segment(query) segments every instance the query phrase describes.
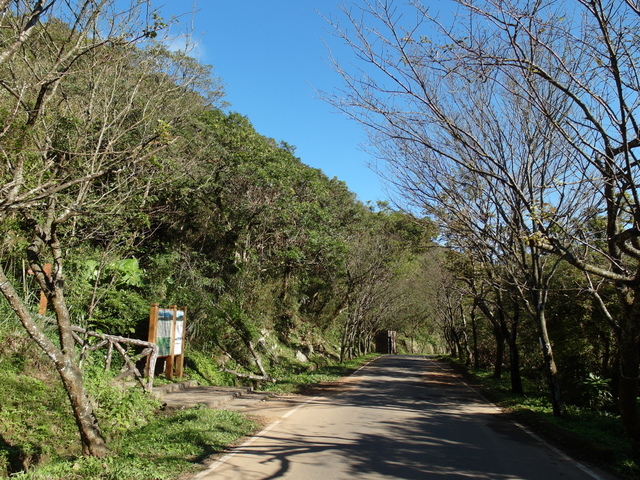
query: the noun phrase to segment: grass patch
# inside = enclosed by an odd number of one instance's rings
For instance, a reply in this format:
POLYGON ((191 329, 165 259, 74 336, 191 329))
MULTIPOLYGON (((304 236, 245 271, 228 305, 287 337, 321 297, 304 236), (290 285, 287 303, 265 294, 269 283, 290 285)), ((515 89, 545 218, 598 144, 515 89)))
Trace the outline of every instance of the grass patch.
POLYGON ((51 384, 33 377, 2 370, 0 374, 0 437, 0 478, 19 470, 32 467, 46 461, 50 458, 66 452, 80 454, 79 439, 67 396, 58 384, 51 384))
POLYGON ((35 470, 21 473, 11 477, 24 480, 48 480, 52 478, 70 480, 165 480, 174 479, 188 471, 193 471, 197 469, 196 463, 217 452, 223 451, 226 447, 254 430, 256 426, 254 422, 235 412, 202 408, 193 408, 179 411, 172 416, 158 417, 144 426, 133 429, 123 436, 110 444, 112 455, 103 459, 89 457, 52 459, 49 463, 35 470))
POLYGON ((99 459, 81 456, 80 440, 68 399, 57 374, 48 361, 29 349, 30 345, 16 336, 0 345, 5 350, 0 357, 0 440, 0 478, 49 480, 100 479, 128 479, 135 480, 174 479, 187 471, 197 469, 196 462, 224 449, 256 428, 254 422, 237 413, 200 408, 179 411, 172 414, 160 410, 161 404, 137 386, 127 387, 113 380, 117 372, 105 372, 100 365, 87 361, 84 370, 85 385, 91 396, 95 412, 111 451, 107 458, 99 459))

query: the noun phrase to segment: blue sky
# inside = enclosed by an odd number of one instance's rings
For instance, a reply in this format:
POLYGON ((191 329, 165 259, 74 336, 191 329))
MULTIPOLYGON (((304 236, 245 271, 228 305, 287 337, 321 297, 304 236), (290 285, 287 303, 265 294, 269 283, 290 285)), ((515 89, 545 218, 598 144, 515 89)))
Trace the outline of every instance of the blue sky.
MULTIPOLYGON (((371 158, 361 150, 366 138, 364 129, 319 98, 315 90, 333 91, 342 82, 328 63, 329 53, 325 42, 330 44, 333 55, 347 54, 331 34, 329 24, 322 18, 341 14, 336 0, 309 1, 305 0, 198 0, 195 4, 196 15, 187 14, 180 17, 180 22, 193 27, 193 41, 198 44, 192 54, 203 63, 212 65, 214 73, 225 85, 226 99, 231 105, 228 109, 246 115, 260 134, 295 146, 297 156, 306 164, 322 170, 327 176, 340 178, 363 202, 387 199, 381 180, 366 165, 371 158)), ((159 0, 152 5, 160 8, 165 18, 192 10, 192 2, 182 0, 159 0)))

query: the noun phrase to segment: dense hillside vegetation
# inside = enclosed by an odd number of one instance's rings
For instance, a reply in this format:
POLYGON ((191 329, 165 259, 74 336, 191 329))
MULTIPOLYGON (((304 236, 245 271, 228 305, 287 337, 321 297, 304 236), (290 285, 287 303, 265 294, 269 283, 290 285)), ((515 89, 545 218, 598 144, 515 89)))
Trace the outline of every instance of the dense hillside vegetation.
MULTIPOLYGON (((290 144, 261 136, 244 115, 226 110, 223 90, 210 68, 179 52, 168 50, 160 40, 165 23, 148 11, 147 1, 114 2, 0 1, 0 233, 0 379, 7 388, 0 395, 0 477, 64 455, 108 458, 113 451, 129 456, 136 446, 125 441, 124 432, 154 435, 168 425, 152 423, 159 406, 138 388, 124 389, 113 381, 121 363, 105 372, 104 354, 74 327, 146 341, 150 303, 187 308, 186 376, 204 383, 232 384, 248 381, 275 389, 286 376, 367 354, 375 347, 375 334, 384 329, 397 331, 399 352, 452 354, 467 366, 510 380, 509 388, 561 416, 580 415, 617 420, 622 399, 627 416, 632 414, 626 375, 621 369, 626 323, 615 323, 627 307, 615 302, 617 285, 601 284, 551 253, 568 252, 547 243, 559 222, 547 204, 526 203, 522 196, 498 195, 501 171, 485 173, 486 166, 464 170, 471 160, 464 156, 456 165, 437 164, 437 144, 397 145, 386 152, 404 160, 433 156, 435 172, 420 172, 409 162, 402 186, 420 215, 399 211, 387 204, 363 205, 344 183, 304 164, 290 144), (40 295, 47 299, 48 309, 38 314, 40 295)), ((504 100, 510 114, 522 113, 532 131, 515 122, 511 133, 540 157, 550 145, 535 147, 542 130, 550 144, 560 140, 513 95, 504 100)), ((605 250, 610 223, 598 208, 579 226, 594 245, 589 258, 603 270, 609 267, 594 255, 605 250)), ((199 412, 201 422, 223 422, 240 436, 251 428, 235 417, 199 412)), ((456 130, 448 120, 444 124, 453 129, 444 158, 455 158, 456 130)), ((103 478, 137 478, 131 473, 113 472, 103 478)), ((634 442, 634 424, 626 417, 627 434, 634 442)), ((549 186, 533 174, 528 186, 549 186)), ((195 457, 208 451, 174 454, 195 457)), ((637 252, 637 245, 627 245, 625 253, 637 252)), ((625 188, 619 197, 632 201, 625 188)))

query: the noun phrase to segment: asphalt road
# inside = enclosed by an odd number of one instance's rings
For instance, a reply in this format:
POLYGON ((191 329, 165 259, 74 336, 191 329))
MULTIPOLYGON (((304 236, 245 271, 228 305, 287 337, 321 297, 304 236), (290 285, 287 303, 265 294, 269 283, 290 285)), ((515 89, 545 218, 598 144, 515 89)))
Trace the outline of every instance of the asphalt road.
POLYGON ((272 422, 259 434, 211 464, 193 480, 290 479, 294 480, 385 479, 415 479, 576 480, 613 478, 570 459, 512 423, 492 405, 483 400, 444 365, 436 360, 418 356, 383 356, 365 367, 349 378, 347 389, 342 393, 330 397, 297 398, 298 403, 274 404, 269 413, 272 422))

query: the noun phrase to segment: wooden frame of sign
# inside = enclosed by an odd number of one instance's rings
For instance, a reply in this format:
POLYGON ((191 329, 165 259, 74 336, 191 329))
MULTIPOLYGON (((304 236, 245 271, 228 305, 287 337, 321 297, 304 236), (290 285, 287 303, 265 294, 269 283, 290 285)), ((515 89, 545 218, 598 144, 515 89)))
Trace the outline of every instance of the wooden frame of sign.
POLYGON ((173 380, 174 375, 182 379, 184 366, 184 336, 186 321, 186 309, 173 305, 168 308, 160 308, 158 303, 153 303, 150 309, 148 341, 157 344, 159 349, 158 358, 165 357, 165 375, 168 379, 173 380))

